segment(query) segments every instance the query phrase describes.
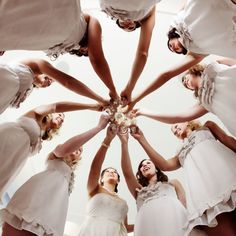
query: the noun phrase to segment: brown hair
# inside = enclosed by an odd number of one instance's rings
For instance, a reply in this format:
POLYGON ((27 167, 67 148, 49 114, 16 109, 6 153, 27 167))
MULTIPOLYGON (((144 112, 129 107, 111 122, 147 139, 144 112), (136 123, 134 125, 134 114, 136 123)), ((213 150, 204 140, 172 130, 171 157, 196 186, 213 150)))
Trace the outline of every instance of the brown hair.
MULTIPOLYGON (((143 159, 139 164, 137 174, 136 172, 136 177, 139 183, 144 187, 149 185, 149 182, 147 178, 143 176, 143 175, 140 169, 141 169, 142 165, 142 163, 146 160, 150 160, 148 159, 143 159)), ((155 166, 156 170, 156 172, 157 180, 163 182, 168 182, 168 176, 163 173, 160 169, 155 166)))
MULTIPOLYGON (((116 173, 118 177, 118 182, 120 181, 120 176, 116 169, 112 167, 108 167, 104 169, 103 169, 100 176, 100 184, 103 186, 103 182, 101 180, 103 178, 104 174, 107 169, 113 169, 116 173)), ((117 194, 118 192, 118 185, 119 184, 117 183, 114 190, 117 194)))

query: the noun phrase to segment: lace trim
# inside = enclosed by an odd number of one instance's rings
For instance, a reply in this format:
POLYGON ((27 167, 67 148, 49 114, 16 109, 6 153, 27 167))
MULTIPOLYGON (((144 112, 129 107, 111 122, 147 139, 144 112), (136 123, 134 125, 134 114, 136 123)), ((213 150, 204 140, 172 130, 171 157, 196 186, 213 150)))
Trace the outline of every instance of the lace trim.
MULTIPOLYGON (((27 217, 24 217, 20 212, 16 211, 16 209, 13 210, 9 209, 4 209, 2 210, 1 211, 1 221, 4 221, 13 226, 13 227, 18 229, 21 230, 23 229, 34 233, 34 234, 47 236, 51 236, 56 235, 56 231, 47 225, 44 225, 42 224, 40 219, 27 219, 27 217)), ((0 222, 3 223, 5 222, 0 222)))
POLYGON ((200 206, 195 212, 189 214, 188 218, 189 220, 188 224, 185 227, 189 233, 195 226, 200 225, 205 225, 213 227, 217 225, 218 223, 215 217, 220 214, 225 212, 229 212, 235 210, 236 208, 236 184, 233 184, 228 190, 226 193, 221 194, 215 198, 215 199, 210 202, 205 203, 200 206))
POLYGON ((213 65, 209 64, 203 72, 202 77, 202 82, 201 86, 198 91, 197 96, 201 104, 212 104, 215 87, 215 85, 214 81, 216 76, 217 76, 217 72, 214 69, 213 65))

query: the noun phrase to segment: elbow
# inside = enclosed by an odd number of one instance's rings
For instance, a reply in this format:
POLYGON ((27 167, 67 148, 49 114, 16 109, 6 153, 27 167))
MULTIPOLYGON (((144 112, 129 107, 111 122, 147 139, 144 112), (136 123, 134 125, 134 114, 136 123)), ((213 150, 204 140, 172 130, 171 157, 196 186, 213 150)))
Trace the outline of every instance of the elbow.
POLYGON ((137 55, 141 60, 146 61, 147 61, 148 56, 148 52, 146 51, 141 51, 143 50, 139 51, 138 51, 137 55))

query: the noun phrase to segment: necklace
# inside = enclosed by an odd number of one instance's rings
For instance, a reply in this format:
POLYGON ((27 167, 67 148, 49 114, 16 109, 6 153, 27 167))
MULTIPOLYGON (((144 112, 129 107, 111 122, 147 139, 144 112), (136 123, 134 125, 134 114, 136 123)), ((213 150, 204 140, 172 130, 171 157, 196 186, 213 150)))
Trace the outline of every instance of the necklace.
POLYGON ((103 188, 111 194, 113 195, 117 195, 119 194, 115 192, 113 191, 112 191, 106 187, 104 186, 102 186, 103 188))

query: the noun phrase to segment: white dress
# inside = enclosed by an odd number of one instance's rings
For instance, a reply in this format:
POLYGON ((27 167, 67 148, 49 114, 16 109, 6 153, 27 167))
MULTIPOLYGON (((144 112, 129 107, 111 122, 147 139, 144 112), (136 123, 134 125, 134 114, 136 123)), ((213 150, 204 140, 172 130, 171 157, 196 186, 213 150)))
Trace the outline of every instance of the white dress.
POLYGON ((135 236, 145 236, 143 235, 152 236, 182 236, 186 235, 186 231, 184 228, 187 222, 187 211, 178 199, 176 193, 175 188, 171 184, 167 183, 157 182, 156 184, 145 187, 138 191, 137 200, 137 205, 138 211, 135 222, 134 233, 135 236))
POLYGON ((98 193, 89 200, 87 207, 87 216, 84 222, 81 227, 81 229, 78 236, 127 236, 127 232, 124 225, 124 221, 127 215, 128 209, 127 203, 122 199, 116 196, 111 195, 106 193, 98 193))
POLYGON ((212 63, 207 66, 203 73, 202 77, 203 79, 202 84, 198 92, 198 98, 201 105, 206 109, 214 114, 223 122, 226 127, 230 132, 232 134, 236 137, 236 124, 235 120, 236 116, 236 98, 235 94, 236 84, 236 66, 228 66, 216 63, 212 63))
POLYGON ((2 197, 4 193, 23 167, 28 157, 38 152, 41 148, 41 131, 39 126, 34 119, 23 116, 15 122, 4 123, 0 125, 0 178, 0 203, 2 197))
POLYGON ((21 105, 19 104, 24 101, 29 93, 30 93, 33 87, 32 82, 33 84, 33 76, 34 76, 30 68, 27 66, 23 64, 18 63, 4 64, 1 63, 0 66, 0 114, 4 112, 9 106, 17 108, 21 105))
POLYGON ((76 49, 80 48, 78 44, 84 35, 86 30, 87 25, 81 13, 80 0, 48 0, 44 1, 32 0, 21 0, 20 5, 18 0, 4 0, 0 2, 0 50, 15 50, 19 49, 32 50, 47 50, 48 56, 53 56, 53 54, 59 55, 61 53, 65 53, 72 48, 76 49))
POLYGON ((100 0, 100 6, 102 10, 103 11, 112 18, 123 20, 127 20, 127 19, 135 21, 139 21, 146 17, 147 17, 151 10, 155 5, 157 3, 161 1, 162 0, 128 0, 130 1, 124 0, 100 0))
POLYGON ((180 163, 182 166, 185 174, 186 184, 186 192, 188 216, 188 232, 190 232, 192 228, 198 225, 204 225, 212 227, 216 226, 217 224, 216 216, 224 212, 229 212, 234 210, 236 206, 236 153, 215 139, 209 129, 204 128, 191 132, 189 137, 185 139, 178 155, 180 163))
POLYGON ((1 223, 6 222, 15 228, 21 230, 27 230, 39 236, 63 236, 64 228, 68 208, 69 192, 70 194, 69 184, 74 176, 72 170, 65 162, 56 159, 48 161, 48 166, 46 170, 33 176, 16 191, 5 209, 1 210, 0 217, 1 215, 1 223))
POLYGON ((195 53, 200 54, 214 54, 223 56, 227 57, 236 58, 236 5, 231 2, 231 0, 188 0, 185 9, 179 13, 175 18, 174 22, 172 23, 172 27, 175 27, 183 40, 183 46, 188 50, 195 53))

